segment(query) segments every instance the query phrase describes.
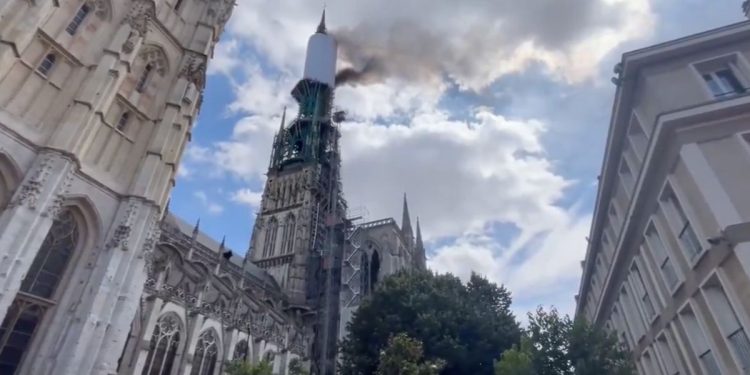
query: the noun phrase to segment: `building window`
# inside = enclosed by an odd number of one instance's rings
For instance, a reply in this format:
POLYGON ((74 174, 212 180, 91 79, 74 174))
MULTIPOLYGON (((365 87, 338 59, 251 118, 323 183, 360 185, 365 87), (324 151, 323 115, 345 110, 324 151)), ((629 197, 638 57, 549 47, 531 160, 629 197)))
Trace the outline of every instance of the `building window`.
POLYGON ((71 257, 79 242, 79 231, 77 223, 72 213, 66 210, 53 223, 39 251, 36 255, 28 272, 21 284, 20 290, 9 308, 4 320, 0 326, 0 374, 14 374, 21 364, 25 353, 33 340, 36 329, 41 322, 47 311, 53 307, 55 303, 52 299, 64 274, 71 257))
POLYGON ((691 309, 688 308, 680 313, 680 319, 687 334, 690 345, 698 359, 706 374, 711 375, 722 375, 718 362, 714 356, 704 332, 691 309))
POLYGON ((745 93, 747 90, 740 81, 736 73, 731 67, 728 65, 717 70, 703 73, 702 76, 707 85, 714 97, 718 99, 727 98, 745 93))
POLYGON ((136 87, 136 91, 140 93, 143 93, 145 89, 151 74, 153 70, 153 66, 151 64, 147 64, 144 69, 137 83, 136 87))
POLYGON ((235 360, 239 360, 244 362, 248 362, 249 360, 248 356, 249 352, 248 348, 248 344, 247 340, 243 340, 238 342, 235 348, 233 359, 235 360))
POLYGON ((290 254, 293 252, 294 244, 294 240, 296 229, 296 221, 295 216, 291 214, 287 217, 282 237, 282 254, 290 254))
POLYGON ((669 290, 673 290, 677 284, 679 280, 672 261, 658 232, 652 222, 652 224, 648 227, 646 234, 646 243, 652 254, 656 263, 659 267, 663 278, 669 290))
POLYGON ((143 370, 142 375, 155 375, 170 374, 172 370, 180 341, 180 323, 177 317, 173 315, 166 315, 158 320, 151 339, 148 355, 143 370))
POLYGON ((203 332, 200 336, 196 345, 196 349, 193 358, 193 366, 191 371, 191 375, 213 375, 217 359, 217 341, 215 332, 211 329, 203 332))
POLYGON ((634 263, 631 269, 631 279, 634 286, 635 293, 636 293, 644 312, 646 320, 649 321, 656 315, 656 311, 654 307, 653 303, 648 293, 641 273, 637 266, 634 263))
POLYGON ((83 4, 79 9, 71 21, 66 28, 66 30, 70 35, 74 35, 82 23, 88 15, 91 9, 88 4, 83 4))
POLYGON ((360 265, 360 277, 361 291, 363 296, 369 294, 370 288, 369 279, 370 267, 369 262, 369 258, 367 252, 363 251, 361 256, 360 265))
POLYGON ((663 203, 667 220, 676 232, 679 241, 682 248, 685 252, 688 259, 692 260, 696 258, 703 250, 697 235, 682 206, 678 200, 672 188, 668 184, 662 193, 661 202, 663 203))
POLYGON ((48 53, 37 67, 37 71, 44 76, 47 77, 55 65, 57 59, 55 53, 48 53))
POLYGON ((723 288, 716 278, 709 282, 703 289, 709 308, 713 314, 715 322, 719 327, 721 332, 734 352, 738 365, 742 369, 742 373, 750 373, 750 341, 737 316, 736 312, 732 306, 723 288))
POLYGON ((116 125, 116 129, 122 132, 124 132, 128 124, 130 114, 128 111, 124 111, 120 116, 116 125))
POLYGON ((278 222, 274 216, 269 221, 265 233, 263 256, 270 257, 274 255, 275 251, 276 241, 278 229, 278 222))
POLYGON ((667 375, 679 375, 680 371, 675 360, 673 353, 670 348, 665 335, 661 335, 663 336, 658 337, 656 343, 656 349, 658 353, 664 367, 667 375))
POLYGON ((620 175, 622 182, 627 194, 631 195, 633 192, 635 182, 633 174, 624 157, 621 162, 620 169, 619 168, 620 175))

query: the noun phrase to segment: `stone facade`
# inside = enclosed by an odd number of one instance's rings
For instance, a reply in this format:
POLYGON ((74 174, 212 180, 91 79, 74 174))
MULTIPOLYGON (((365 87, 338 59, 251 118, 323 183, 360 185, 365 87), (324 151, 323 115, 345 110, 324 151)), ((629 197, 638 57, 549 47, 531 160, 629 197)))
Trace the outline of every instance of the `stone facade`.
POLYGON ((311 332, 299 317, 289 313, 288 299, 271 276, 261 269, 251 266, 242 266, 243 259, 233 254, 231 250, 200 232, 197 225, 192 228, 169 213, 160 225, 161 235, 156 245, 148 271, 145 292, 132 326, 130 336, 120 361, 119 374, 221 374, 231 360, 244 360, 255 363, 266 359, 273 364, 274 374, 286 374, 291 363, 296 362, 303 367, 308 367, 311 332), (207 347, 201 346, 200 337, 211 336, 211 344, 207 347), (165 340, 165 331, 171 340, 165 340))
POLYGON ((206 64, 234 4, 228 0, 9 0, 0 2, 0 204, 0 321, 0 374, 114 374, 132 321, 141 308, 141 295, 147 279, 146 266, 158 241, 159 221, 201 101, 206 64))
POLYGON ((632 350, 639 374, 746 374, 750 369, 750 197, 747 188, 750 184, 750 24, 746 21, 625 54, 616 68, 613 82, 618 85, 589 243, 579 295, 576 314, 618 334, 622 344, 632 350))

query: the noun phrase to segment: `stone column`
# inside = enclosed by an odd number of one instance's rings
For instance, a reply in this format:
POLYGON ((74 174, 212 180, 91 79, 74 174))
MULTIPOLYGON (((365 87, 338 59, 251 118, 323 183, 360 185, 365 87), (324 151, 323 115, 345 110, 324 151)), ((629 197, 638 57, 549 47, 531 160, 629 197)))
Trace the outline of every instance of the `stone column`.
POLYGON ((41 246, 63 202, 63 197, 70 185, 74 166, 70 159, 54 151, 43 151, 36 159, 15 193, 8 207, 0 216, 0 320, 4 318, 20 287, 22 281, 41 246))

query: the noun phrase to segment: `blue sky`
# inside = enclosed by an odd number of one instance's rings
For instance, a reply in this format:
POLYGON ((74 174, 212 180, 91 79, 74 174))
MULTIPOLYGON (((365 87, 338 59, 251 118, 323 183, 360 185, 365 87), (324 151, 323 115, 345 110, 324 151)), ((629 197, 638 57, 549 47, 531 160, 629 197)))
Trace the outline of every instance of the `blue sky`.
MULTIPOLYGON (((328 28, 341 39, 339 66, 358 66, 371 57, 385 61, 382 73, 363 84, 338 88, 337 105, 349 113, 349 121, 342 126, 344 190, 351 207, 370 218, 400 217, 401 196, 408 193, 412 215, 420 217, 428 248, 428 264, 432 269, 467 277, 473 270, 509 287, 514 295, 514 308, 519 314, 544 303, 572 313, 589 226, 615 87, 609 81, 613 67, 623 52, 742 20, 739 0, 511 0, 454 2, 446 0, 328 0, 328 28)), ((318 1, 286 0, 241 0, 211 62, 203 107, 182 165, 170 205, 171 211, 189 222, 201 219, 201 229, 241 254, 247 248, 269 158, 272 137, 285 105, 296 111, 289 93, 301 73, 307 39, 315 29, 322 5, 318 1)))

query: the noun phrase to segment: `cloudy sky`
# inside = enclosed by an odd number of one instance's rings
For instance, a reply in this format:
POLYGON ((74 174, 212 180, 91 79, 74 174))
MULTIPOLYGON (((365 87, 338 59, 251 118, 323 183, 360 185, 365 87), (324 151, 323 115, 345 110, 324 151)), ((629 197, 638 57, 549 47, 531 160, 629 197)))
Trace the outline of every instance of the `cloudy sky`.
MULTIPOLYGON (((408 194, 411 214, 419 217, 428 247, 428 267, 466 278, 473 270, 509 287, 514 295, 514 309, 521 314, 542 303, 572 313, 591 218, 602 154, 615 87, 609 81, 613 67, 623 52, 743 20, 738 0, 327 0, 328 29, 340 40, 339 67, 361 68, 374 60, 376 68, 363 82, 337 89, 337 106, 349 113, 349 121, 342 126, 344 192, 352 210, 371 219, 400 216, 402 194, 408 194)), ((272 138, 285 105, 296 111, 289 92, 301 75, 306 43, 319 21, 322 0, 240 0, 212 61, 203 108, 184 160, 169 209, 191 223, 200 217, 201 229, 218 239, 225 235, 230 248, 245 253, 268 166, 272 138)))

